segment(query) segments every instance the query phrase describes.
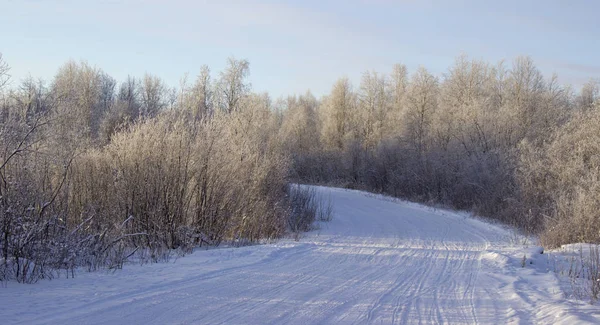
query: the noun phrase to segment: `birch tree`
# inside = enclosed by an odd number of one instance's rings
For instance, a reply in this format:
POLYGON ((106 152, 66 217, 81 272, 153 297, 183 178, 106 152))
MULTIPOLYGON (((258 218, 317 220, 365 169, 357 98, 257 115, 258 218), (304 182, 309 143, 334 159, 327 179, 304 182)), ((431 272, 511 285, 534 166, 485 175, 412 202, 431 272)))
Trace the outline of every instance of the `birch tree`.
POLYGON ((349 140, 354 136, 354 131, 353 122, 356 104, 356 97, 352 89, 352 87, 348 78, 342 78, 337 81, 333 87, 330 95, 324 100, 322 113, 323 115, 323 139, 327 148, 331 150, 339 150, 341 151, 345 149, 349 140))
POLYGON ((244 59, 240 60, 231 57, 228 60, 226 69, 220 73, 220 77, 217 88, 219 93, 219 100, 221 108, 227 113, 231 113, 240 109, 239 104, 240 100, 249 94, 251 88, 251 84, 247 80, 250 73, 248 61, 244 59))

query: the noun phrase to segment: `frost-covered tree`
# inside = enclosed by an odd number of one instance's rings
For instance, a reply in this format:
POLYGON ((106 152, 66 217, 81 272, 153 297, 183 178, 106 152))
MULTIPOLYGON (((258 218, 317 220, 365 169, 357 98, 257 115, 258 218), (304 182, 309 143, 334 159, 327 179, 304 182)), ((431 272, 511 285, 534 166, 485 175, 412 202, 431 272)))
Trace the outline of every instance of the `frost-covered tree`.
POLYGON ((102 71, 90 65, 84 61, 81 62, 69 61, 61 67, 56 75, 52 84, 52 91, 57 103, 56 111, 57 117, 63 123, 65 132, 69 133, 76 132, 71 136, 76 137, 81 136, 94 138, 98 135, 100 120, 104 113, 101 101, 102 89, 102 71))
POLYGON ((141 81, 140 92, 140 101, 141 99, 140 113, 142 117, 155 117, 159 112, 168 107, 169 98, 168 97, 168 88, 159 77, 146 74, 141 81))
POLYGON ((600 85, 598 80, 591 79, 584 84, 577 98, 577 105, 579 109, 584 110, 588 110, 594 108, 595 104, 600 98, 600 85))
POLYGON ((250 73, 248 61, 244 59, 240 60, 231 57, 228 60, 226 69, 220 73, 220 78, 217 84, 219 106, 225 111, 229 113, 236 111, 240 109, 239 101, 249 94, 251 88, 251 84, 247 80, 250 73))
POLYGON ((365 149, 374 150, 379 143, 383 140, 386 133, 387 122, 391 111, 392 105, 387 87, 387 81, 385 77, 374 72, 368 72, 363 75, 358 95, 358 100, 359 104, 356 123, 358 128, 358 135, 362 142, 365 149))
POLYGON ((2 53, 0 53, 0 91, 5 87, 10 79, 9 71, 10 69, 8 65, 4 59, 3 58, 2 53))
POLYGON ((430 128, 437 106, 438 82, 437 78, 430 73, 425 68, 421 67, 412 76, 407 96, 406 111, 404 115, 404 119, 406 134, 406 138, 418 155, 422 156, 427 148, 427 142, 430 128))
POLYGON ((342 78, 335 83, 329 96, 324 99, 321 110, 323 121, 323 141, 327 149, 332 150, 343 150, 347 145, 349 140, 355 136, 354 127, 356 104, 356 96, 353 90, 350 82, 348 78, 342 78))

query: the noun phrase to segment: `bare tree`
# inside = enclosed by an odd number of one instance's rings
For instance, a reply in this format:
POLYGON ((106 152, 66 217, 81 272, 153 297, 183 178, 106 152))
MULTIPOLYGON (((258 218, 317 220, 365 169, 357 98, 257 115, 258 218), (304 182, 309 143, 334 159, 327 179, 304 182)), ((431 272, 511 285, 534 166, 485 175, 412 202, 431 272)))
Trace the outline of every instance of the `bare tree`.
POLYGON ((577 105, 579 109, 584 110, 588 110, 593 108, 595 103, 600 99, 600 81, 592 79, 583 85, 583 86, 577 99, 577 105))
POLYGON ((184 91, 182 106, 183 106, 190 111, 197 121, 213 114, 213 87, 210 73, 210 69, 207 65, 202 66, 194 84, 191 88, 184 91))
POLYGON ((537 122, 535 116, 540 108, 540 98, 545 86, 543 76, 530 57, 519 57, 514 60, 512 68, 507 79, 506 94, 508 109, 506 113, 513 118, 510 124, 514 124, 515 134, 510 134, 510 138, 506 140, 514 147, 523 137, 532 136, 531 131, 535 130, 534 124, 537 122))
POLYGON ((294 152, 298 154, 305 154, 311 151, 319 141, 319 129, 317 112, 318 106, 318 102, 314 96, 308 91, 305 95, 289 97, 285 100, 285 104, 286 108, 284 112, 284 119, 281 128, 282 137, 287 144, 293 147, 294 152))
POLYGON ((407 136, 419 156, 423 155, 426 149, 426 142, 433 117, 433 114, 437 107, 438 79, 428 72, 425 68, 422 67, 412 76, 407 98, 407 111, 405 117, 407 136))
POLYGON ((346 146, 347 142, 353 135, 353 128, 354 112, 356 105, 356 97, 352 89, 351 83, 348 78, 341 78, 334 85, 330 94, 323 103, 323 107, 322 111, 323 117, 323 138, 325 143, 329 149, 343 150, 346 146))
MULTIPOLYGON (((101 103, 100 102, 102 89, 102 71, 96 68, 91 66, 85 61, 80 62, 68 61, 59 70, 52 84, 52 92, 57 103, 55 112, 57 123, 63 125, 59 129, 64 142, 66 138, 74 140, 80 137, 88 139, 92 139, 97 137, 100 124, 100 120, 103 115, 101 103)), ((67 142, 74 143, 72 140, 67 142)))
POLYGON ((157 115, 162 110, 168 106, 168 90, 166 86, 160 78, 147 74, 142 79, 140 92, 141 106, 141 116, 146 117, 152 117, 157 115))
POLYGON ((404 104, 404 98, 405 100, 408 84, 408 74, 406 66, 402 64, 394 64, 390 78, 390 79, 394 109, 398 111, 398 112, 402 111, 404 104))
POLYGON ((359 132, 365 149, 370 150, 374 150, 378 143, 380 143, 384 138, 385 129, 392 105, 390 102, 389 93, 386 86, 387 82, 385 76, 381 76, 374 72, 368 72, 363 75, 358 96, 360 107, 360 111, 357 123, 360 128, 359 132))
POLYGON ((100 108, 97 112, 102 115, 110 109, 114 103, 116 99, 116 95, 115 91, 116 85, 116 80, 107 74, 103 72, 100 75, 100 87, 99 102, 100 108))
POLYGON ((220 73, 220 78, 218 82, 218 86, 220 105, 224 111, 230 113, 239 110, 239 101, 248 94, 251 88, 251 84, 246 80, 250 73, 249 66, 249 62, 246 60, 238 60, 234 58, 229 58, 227 67, 224 71, 220 73))
POLYGON ((0 55, 0 90, 1 90, 7 85, 9 80, 10 80, 10 76, 9 73, 10 69, 8 65, 4 60, 1 52, 0 55))
POLYGON ((135 77, 128 76, 125 82, 121 83, 118 95, 118 102, 122 107, 123 112, 127 116, 133 121, 137 119, 140 116, 141 112, 140 96, 141 90, 141 83, 135 77))

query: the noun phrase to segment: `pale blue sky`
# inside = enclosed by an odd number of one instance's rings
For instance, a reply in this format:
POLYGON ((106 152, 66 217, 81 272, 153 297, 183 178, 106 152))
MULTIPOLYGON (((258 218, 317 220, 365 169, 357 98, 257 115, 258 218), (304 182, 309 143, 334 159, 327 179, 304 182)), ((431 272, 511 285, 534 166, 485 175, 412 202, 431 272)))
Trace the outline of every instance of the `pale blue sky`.
POLYGON ((174 86, 187 71, 194 78, 202 64, 208 64, 215 73, 222 68, 227 57, 247 58, 251 64, 251 80, 254 91, 268 91, 276 97, 292 93, 302 93, 309 89, 318 96, 327 93, 337 77, 348 76, 357 85, 362 72, 369 70, 388 72, 394 63, 405 63, 412 72, 420 64, 441 76, 460 53, 492 62, 529 54, 546 75, 557 72, 562 82, 579 86, 590 78, 600 78, 600 1, 592 0, 508 0, 502 1, 444 0, 265 1, 251 0, 243 1, 173 0, 169 1, 113 0, 42 0, 32 1, 0 0, 0 50, 12 69, 13 80, 17 81, 29 75, 50 80, 59 66, 69 59, 84 59, 121 81, 128 75, 141 76, 146 72, 158 75, 174 86))

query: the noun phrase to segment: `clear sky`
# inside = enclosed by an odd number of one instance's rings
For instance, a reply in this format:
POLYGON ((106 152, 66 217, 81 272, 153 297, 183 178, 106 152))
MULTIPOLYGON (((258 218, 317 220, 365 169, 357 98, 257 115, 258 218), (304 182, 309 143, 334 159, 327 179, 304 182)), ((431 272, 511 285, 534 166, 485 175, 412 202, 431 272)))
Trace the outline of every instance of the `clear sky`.
POLYGON ((194 78, 202 64, 208 64, 215 73, 223 67, 228 56, 250 60, 252 85, 255 91, 269 91, 274 97, 311 90, 318 96, 326 94, 337 77, 348 76, 357 85, 362 72, 369 70, 388 72, 394 63, 405 63, 412 72, 421 64, 437 75, 443 74, 459 54, 492 62, 522 55, 530 55, 546 75, 556 72, 562 82, 578 87, 589 79, 600 77, 600 1, 594 0, 402 0, 294 1, 122 0, 0 0, 0 51, 12 69, 13 80, 17 81, 30 74, 50 81, 59 66, 69 59, 83 59, 105 71, 121 82, 127 75, 142 76, 146 71, 159 76, 174 87, 187 71, 194 78))

